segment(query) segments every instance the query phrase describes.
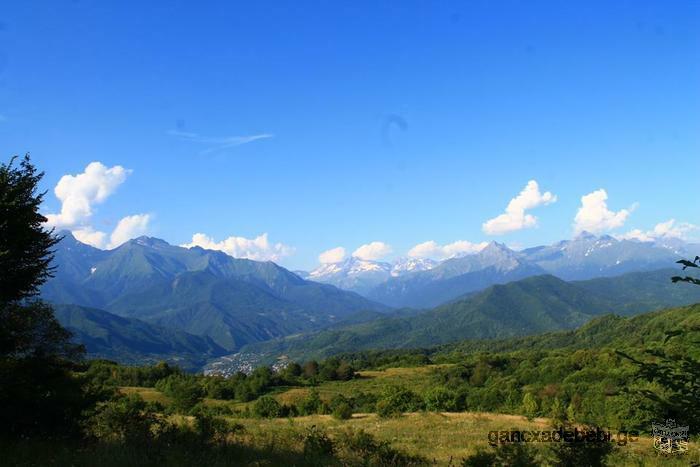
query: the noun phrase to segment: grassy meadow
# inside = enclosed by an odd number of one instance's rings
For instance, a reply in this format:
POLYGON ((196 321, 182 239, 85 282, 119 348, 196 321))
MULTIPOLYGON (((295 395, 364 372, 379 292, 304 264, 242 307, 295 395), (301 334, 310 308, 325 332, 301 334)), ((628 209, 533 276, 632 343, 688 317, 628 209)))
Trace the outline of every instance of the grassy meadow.
MULTIPOLYGON (((239 428, 233 436, 237 442, 252 447, 268 446, 292 452, 299 450, 298 441, 299 435, 313 427, 323 430, 332 439, 346 433, 361 430, 405 453, 418 456, 435 465, 461 465, 462 460, 478 452, 489 448, 488 433, 493 431, 524 430, 546 430, 551 428, 553 422, 549 418, 539 417, 529 419, 524 416, 483 412, 422 412, 405 413, 399 417, 383 418, 374 413, 355 413, 349 420, 339 420, 329 415, 313 415, 284 418, 261 419, 234 415, 221 417, 239 428)), ((314 388, 326 403, 338 394, 349 398, 359 393, 379 393, 388 386, 397 385, 406 386, 419 393, 429 388, 437 371, 453 365, 447 364, 416 367, 401 367, 376 370, 358 371, 358 377, 349 381, 326 381, 314 388)), ((616 451, 608 460, 610 465, 687 465, 700 462, 700 447, 697 442, 691 442, 689 454, 672 458, 656 455, 650 435, 641 435, 637 440, 618 447, 616 451)), ((295 404, 307 397, 313 388, 278 387, 271 395, 281 404, 295 404)), ((156 402, 167 405, 171 400, 155 388, 141 387, 121 387, 124 394, 137 394, 147 402, 156 402)), ((241 413, 255 402, 239 402, 205 398, 204 403, 210 406, 226 406, 236 413, 241 413)), ((192 417, 174 416, 178 423, 191 423, 192 417)))

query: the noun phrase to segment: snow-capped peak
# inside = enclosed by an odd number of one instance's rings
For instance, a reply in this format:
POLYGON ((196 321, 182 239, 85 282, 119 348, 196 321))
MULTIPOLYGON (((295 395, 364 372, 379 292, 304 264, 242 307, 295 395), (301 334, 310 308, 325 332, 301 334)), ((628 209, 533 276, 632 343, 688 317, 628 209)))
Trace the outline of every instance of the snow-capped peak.
POLYGON ((428 258, 414 258, 406 257, 397 259, 393 264, 391 271, 391 276, 396 277, 407 273, 421 271, 429 270, 435 267, 438 263, 438 262, 428 258))

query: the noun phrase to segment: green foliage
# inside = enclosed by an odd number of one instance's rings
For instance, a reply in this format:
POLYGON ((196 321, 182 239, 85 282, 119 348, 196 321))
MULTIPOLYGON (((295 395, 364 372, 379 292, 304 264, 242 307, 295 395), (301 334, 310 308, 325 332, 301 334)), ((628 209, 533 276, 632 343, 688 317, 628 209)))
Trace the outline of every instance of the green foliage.
POLYGON ((384 418, 400 416, 403 412, 411 412, 425 409, 424 400, 416 393, 406 388, 394 386, 392 386, 385 389, 376 405, 376 411, 379 416, 384 418))
POLYGON ((335 419, 340 420, 346 420, 352 418, 352 408, 348 402, 339 402, 332 410, 332 415, 335 419))
MULTIPOLYGON (((554 465, 564 467, 601 467, 607 465, 606 460, 615 450, 614 443, 607 441, 588 441, 586 442, 562 442, 550 443, 549 449, 552 456, 554 465)), ((595 431, 596 427, 584 426, 578 426, 577 429, 589 432, 595 431)), ((562 428, 569 431, 574 431, 574 426, 565 424, 562 428)))
POLYGON ((47 220, 40 212, 44 193, 37 193, 38 185, 44 174, 39 173, 26 154, 17 167, 14 163, 16 158, 12 158, 8 164, 0 164, 0 272, 0 305, 18 301, 36 295, 38 288, 53 274, 50 266, 53 256, 51 250, 58 240, 52 235, 52 231, 45 230, 44 224, 47 220))
POLYGON ((349 430, 339 434, 336 444, 336 450, 346 452, 346 457, 355 461, 350 465, 384 466, 401 466, 424 465, 428 464, 427 460, 417 456, 408 455, 390 446, 389 442, 376 440, 372 435, 362 430, 349 430))
POLYGON ((171 407, 178 412, 188 414, 203 398, 204 392, 197 378, 187 375, 179 375, 173 374, 161 380, 156 383, 156 388, 172 399, 171 407))
POLYGON ((87 424, 88 433, 100 440, 107 441, 116 441, 136 444, 145 446, 153 440, 156 432, 161 430, 153 430, 154 424, 162 428, 168 424, 155 413, 149 405, 136 395, 129 396, 122 396, 99 404, 94 414, 87 424))
POLYGON ((458 394, 454 391, 441 387, 434 387, 425 393, 425 406, 426 410, 435 411, 437 412, 444 411, 452 412, 457 411, 461 408, 458 394))
POLYGON ((263 396, 258 399, 253 405, 253 413, 256 417, 261 418, 275 418, 280 416, 281 412, 281 407, 279 403, 272 397, 268 396, 263 396))
POLYGON ((333 455, 334 449, 334 444, 324 431, 313 425, 306 432, 303 437, 303 454, 306 459, 320 459, 329 458, 333 455))
MULTIPOLYGON (((675 286, 668 279, 670 269, 573 282, 566 282, 552 276, 537 276, 490 287, 482 291, 420 313, 398 313, 393 316, 308 334, 273 341, 257 343, 245 348, 250 352, 271 355, 285 354, 295 358, 332 356, 352 352, 356 356, 359 349, 375 349, 418 348, 443 345, 466 349, 496 350, 499 343, 488 339, 509 339, 505 342, 508 346, 514 342, 510 337, 569 329, 580 326, 607 313, 631 315, 667 307, 700 302, 700 288, 675 286)), ((425 351, 417 350, 412 352, 417 358, 425 351)), ((523 343, 532 338, 522 338, 523 343)))
POLYGON ((320 397, 319 392, 315 389, 313 389, 306 398, 302 400, 299 406, 300 414, 305 415, 322 414, 326 412, 325 406, 320 397))
POLYGON ((80 413, 89 407, 91 401, 83 395, 82 382, 71 374, 84 349, 72 343, 70 333, 59 325, 50 306, 32 299, 38 289, 52 274, 51 263, 53 256, 51 249, 57 241, 50 232, 44 229, 45 218, 39 212, 43 195, 36 192, 41 177, 26 155, 17 168, 14 164, 14 158, 7 164, 0 164, 0 324, 0 407, 0 435, 12 437, 37 435, 46 436, 76 436, 79 431, 80 413))
POLYGON ((522 404, 522 412, 531 420, 538 415, 539 405, 537 400, 534 395, 528 392, 524 394, 522 404))
POLYGON ((541 457, 535 448, 523 443, 513 443, 500 445, 490 450, 480 450, 476 453, 463 460, 462 467, 499 467, 503 466, 518 467, 536 467, 543 464, 541 457))

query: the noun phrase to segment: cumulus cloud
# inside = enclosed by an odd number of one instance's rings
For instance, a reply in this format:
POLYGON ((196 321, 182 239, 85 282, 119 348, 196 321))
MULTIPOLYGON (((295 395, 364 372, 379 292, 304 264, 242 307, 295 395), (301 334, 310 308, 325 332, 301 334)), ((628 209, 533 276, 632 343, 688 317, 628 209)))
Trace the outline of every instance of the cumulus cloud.
POLYGON ((658 224, 651 230, 647 231, 643 231, 639 229, 634 229, 624 234, 617 236, 617 238, 624 239, 632 239, 644 242, 649 242, 665 238, 674 238, 683 240, 687 239, 689 233, 699 228, 698 226, 683 222, 678 224, 674 218, 658 224))
POLYGON ((48 225, 58 228, 68 228, 83 223, 91 217, 94 205, 104 202, 126 179, 131 172, 119 165, 109 168, 99 162, 92 162, 86 166, 84 172, 76 175, 63 175, 54 189, 55 196, 62 202, 60 213, 46 215, 48 225))
POLYGON ((92 162, 85 167, 84 172, 74 175, 63 175, 54 189, 54 193, 61 202, 61 209, 59 213, 46 214, 47 226, 59 229, 68 229, 80 241, 98 248, 115 248, 130 239, 147 233, 151 216, 147 214, 139 214, 127 216, 121 219, 111 234, 94 229, 90 224, 95 205, 102 203, 114 193, 132 171, 118 165, 109 168, 99 162, 92 162))
POLYGON ((147 214, 135 214, 137 215, 126 216, 120 220, 110 236, 110 243, 107 248, 114 248, 129 240, 143 235, 147 233, 151 216, 147 214))
POLYGON ((76 228, 71 231, 75 238, 81 242, 101 249, 112 249, 117 247, 131 239, 144 235, 148 232, 149 224, 152 217, 148 214, 137 214, 122 218, 110 235, 104 232, 96 230, 90 226, 76 228))
POLYGON ((477 253, 487 246, 488 242, 474 243, 464 240, 459 240, 449 244, 444 245, 440 245, 436 242, 431 240, 416 245, 409 250, 408 256, 415 258, 428 258, 440 260, 468 254, 477 253))
POLYGON ((379 241, 375 241, 363 245, 356 249, 351 256, 361 259, 371 261, 379 260, 391 253, 392 249, 390 245, 379 241))
POLYGON ((608 194, 604 189, 599 189, 581 197, 581 205, 577 212, 574 221, 574 232, 577 234, 586 231, 593 233, 598 233, 611 230, 623 226, 634 208, 622 209, 616 212, 610 210, 607 205, 608 194))
POLYGON ((328 264, 341 262, 345 258, 346 252, 343 247, 337 247, 325 251, 321 253, 318 257, 319 262, 322 264, 328 264))
POLYGON ((543 205, 547 205, 556 202, 557 197, 550 192, 541 193, 538 184, 535 180, 530 180, 522 191, 508 203, 504 213, 483 223, 482 228, 485 233, 491 235, 499 235, 514 231, 537 226, 537 218, 525 211, 543 205))
POLYGON ((217 242, 212 238, 202 233, 194 234, 190 243, 181 245, 182 247, 191 248, 197 246, 207 249, 222 251, 233 257, 248 259, 259 261, 278 261, 282 258, 292 254, 294 250, 292 247, 279 243, 274 244, 269 242, 267 232, 252 239, 241 237, 231 236, 221 241, 217 242))
POLYGON ((75 238, 79 241, 97 248, 103 249, 106 248, 108 241, 108 235, 104 232, 96 230, 89 226, 85 226, 85 227, 74 229, 71 231, 75 238))

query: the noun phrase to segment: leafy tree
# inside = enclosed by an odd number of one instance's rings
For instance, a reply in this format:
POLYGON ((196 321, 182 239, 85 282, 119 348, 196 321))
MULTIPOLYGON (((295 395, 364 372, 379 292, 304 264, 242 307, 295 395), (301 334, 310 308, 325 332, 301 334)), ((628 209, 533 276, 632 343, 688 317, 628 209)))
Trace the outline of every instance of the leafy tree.
POLYGON ((313 389, 305 399, 301 402, 300 409, 301 413, 306 415, 310 415, 324 412, 324 405, 317 390, 313 389))
POLYGON ((181 413, 189 413, 203 398, 204 392, 198 380, 194 377, 186 375, 172 375, 156 383, 156 388, 161 391, 172 399, 172 408, 181 413))
POLYGON ((446 411, 450 412, 457 411, 459 407, 457 394, 454 392, 442 387, 434 387, 425 394, 425 405, 427 410, 434 411, 446 411))
POLYGON ((124 396, 99 404, 96 411, 89 424, 89 433, 100 440, 133 443, 144 446, 153 440, 154 433, 152 425, 163 422, 156 414, 148 404, 137 395, 133 394, 128 396, 124 396))
POLYGON ((550 416, 553 420, 558 422, 562 421, 566 419, 566 407, 558 397, 554 397, 550 411, 550 416))
POLYGON ((280 416, 281 407, 279 403, 272 397, 268 396, 263 396, 258 399, 253 405, 253 412, 256 417, 261 418, 275 418, 280 416))
POLYGON ((404 412, 410 412, 424 409, 424 404, 423 399, 411 390, 401 387, 389 387, 384 392, 381 398, 377 403, 376 408, 377 414, 381 417, 398 417, 404 412))
MULTIPOLYGON (((550 444, 550 451, 554 458, 554 465, 558 467, 601 467, 607 465, 606 459, 615 449, 614 444, 609 441, 599 439, 594 440, 567 442, 554 442, 550 444)), ((578 426, 577 429, 586 433, 595 432, 597 428, 590 426, 578 426)), ((574 426, 570 424, 565 424, 562 428, 568 431, 574 431, 574 426)))
POLYGON ((39 434, 45 436, 65 436, 78 434, 80 414, 89 402, 84 397, 80 381, 72 376, 73 364, 83 355, 83 348, 71 343, 71 334, 60 326, 49 306, 33 299, 39 288, 51 275, 52 248, 58 240, 43 225, 47 219, 38 212, 44 195, 36 191, 42 176, 25 156, 17 167, 14 158, 0 166, 0 323, 0 407, 0 433, 12 436, 39 434))
POLYGON ((15 302, 36 295, 39 287, 51 276, 52 270, 50 264, 53 258, 51 249, 59 240, 43 227, 47 220, 39 211, 45 193, 37 193, 38 185, 44 174, 36 170, 27 154, 16 167, 15 163, 16 157, 12 158, 8 164, 0 164, 0 272, 0 304, 15 302))
POLYGON ((309 379, 314 377, 318 374, 319 370, 319 366, 317 362, 313 360, 306 362, 303 367, 303 376, 309 379))
MULTIPOLYGON (((690 355, 684 354, 678 355, 668 348, 673 339, 686 336, 693 332, 700 331, 700 326, 686 325, 665 333, 664 348, 649 349, 644 352, 650 359, 642 360, 619 351, 618 354, 635 364, 638 368, 637 379, 654 382, 662 387, 664 391, 655 391, 648 389, 642 389, 637 392, 658 407, 661 411, 661 418, 672 418, 688 424, 691 433, 698 433, 700 429, 700 408, 697 402, 700 398, 700 361, 690 355)), ((688 268, 700 268, 700 256, 696 256, 693 261, 685 260, 680 260, 676 262, 682 265, 684 271, 688 268)), ((674 282, 685 282, 700 286, 700 279, 688 276, 675 276, 670 279, 674 282)), ((694 345, 700 344, 695 340, 694 345)))
POLYGON ((335 419, 342 420, 346 420, 352 418, 352 408, 348 402, 340 402, 332 411, 332 415, 335 419))
POLYGON ((526 392, 523 397, 522 406, 523 413, 530 419, 533 419, 538 414, 539 406, 537 400, 532 393, 526 392))

